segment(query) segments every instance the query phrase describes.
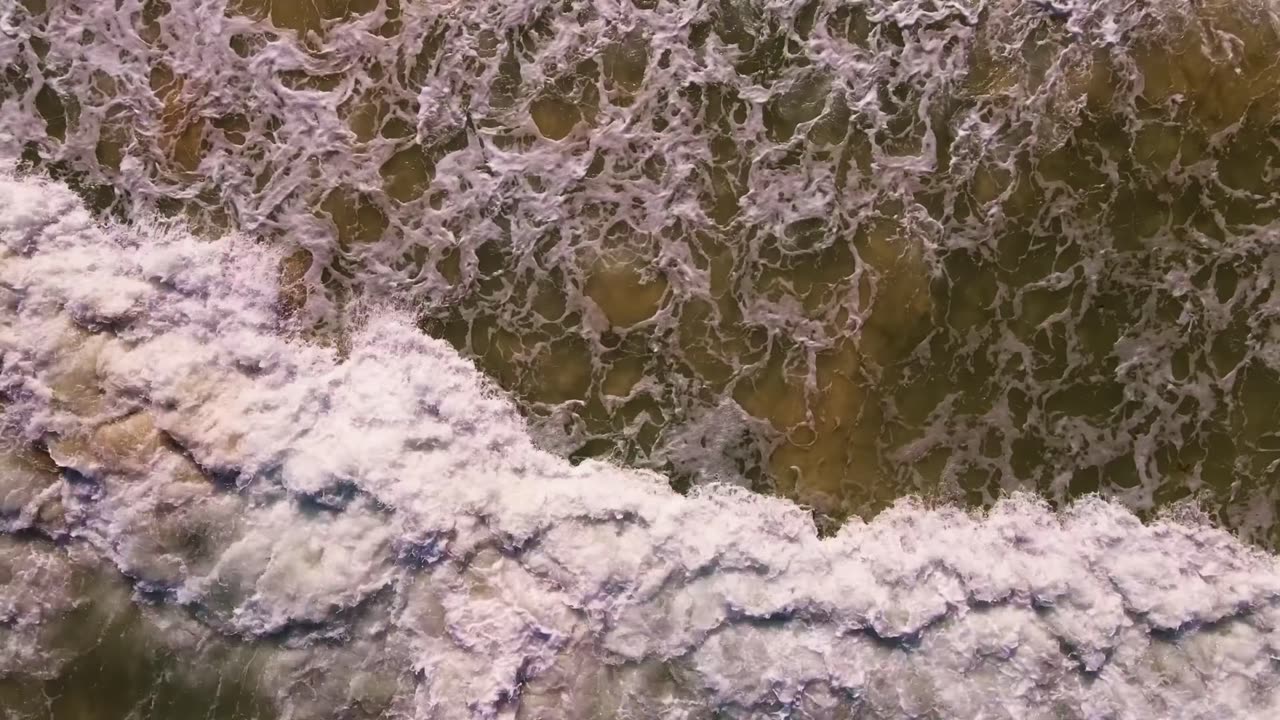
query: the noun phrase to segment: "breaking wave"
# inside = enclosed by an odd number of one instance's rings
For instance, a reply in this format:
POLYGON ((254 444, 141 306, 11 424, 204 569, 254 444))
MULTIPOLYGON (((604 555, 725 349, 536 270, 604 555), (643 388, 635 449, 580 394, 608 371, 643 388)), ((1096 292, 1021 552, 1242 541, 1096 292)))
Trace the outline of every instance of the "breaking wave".
POLYGON ((851 514, 869 518, 907 493, 984 508, 1014 490, 1032 491, 1060 506, 1097 491, 1146 516, 1191 495, 1220 524, 1252 542, 1275 546, 1280 495, 1280 322, 1276 174, 1280 169, 1280 25, 1274 0, 942 0, 450 0, 117 0, 113 2, 0 2, 0 141, 46 172, 71 180, 102 211, 129 218, 160 212, 190 219, 197 228, 236 228, 280 247, 287 304, 312 338, 342 346, 352 308, 372 297, 404 305, 428 334, 446 340, 515 398, 542 448, 659 471, 681 487, 724 480, 813 507, 826 533, 851 514))
POLYGON ((8 448, 0 480, 5 537, 0 539, 0 696, 9 717, 40 717, 60 700, 41 684, 75 668, 75 647, 109 635, 82 637, 90 605, 175 659, 163 681, 208 690, 208 707, 242 716, 476 718, 951 717, 1160 718, 1273 717, 1280 709, 1280 571, 1276 559, 1187 512, 1144 523, 1117 504, 1090 497, 1056 513, 1030 496, 1009 496, 985 514, 903 500, 868 523, 853 518, 831 537, 820 538, 810 515, 789 501, 712 483, 680 496, 657 474, 589 460, 576 464, 536 447, 512 401, 445 342, 424 336, 404 312, 370 307, 345 352, 304 341, 280 311, 279 251, 236 234, 211 242, 157 221, 102 225, 63 184, 7 172, 0 180, 0 383, 8 448))
POLYGON ((0 0, 0 718, 699 718, 1279 718, 1280 486, 1280 5, 1256 0, 0 0))

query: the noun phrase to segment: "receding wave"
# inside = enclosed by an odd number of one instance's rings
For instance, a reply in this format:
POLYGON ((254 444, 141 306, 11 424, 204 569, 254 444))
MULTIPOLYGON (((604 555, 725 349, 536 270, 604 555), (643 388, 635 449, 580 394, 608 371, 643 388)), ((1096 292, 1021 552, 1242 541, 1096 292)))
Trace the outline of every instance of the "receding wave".
POLYGON ((276 249, 234 235, 212 242, 155 221, 101 225, 65 185, 6 171, 0 179, 0 377, 7 448, 0 483, 5 535, 0 544, 0 696, 8 717, 41 717, 75 694, 48 691, 81 663, 77 649, 99 643, 92 661, 103 677, 139 647, 172 660, 156 686, 188 688, 187 694, 152 691, 136 707, 177 707, 199 689, 200 712, 272 717, 571 718, 853 717, 1264 718, 1280 713, 1280 571, 1274 558, 1187 512, 1144 523, 1118 505, 1091 497, 1057 513, 1029 495, 1005 498, 986 514, 902 501, 869 522, 851 520, 831 537, 819 537, 810 515, 791 502, 712 483, 680 496, 660 475, 589 460, 576 464, 535 447, 512 401, 445 342, 422 335, 409 316, 390 307, 367 311, 346 352, 303 341, 280 312, 276 249))

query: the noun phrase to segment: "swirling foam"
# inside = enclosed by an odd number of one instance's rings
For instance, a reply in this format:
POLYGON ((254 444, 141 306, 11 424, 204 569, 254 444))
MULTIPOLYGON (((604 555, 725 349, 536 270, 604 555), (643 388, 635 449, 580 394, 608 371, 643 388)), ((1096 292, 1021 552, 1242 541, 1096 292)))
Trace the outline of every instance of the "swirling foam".
MULTIPOLYGON (((211 243, 157 223, 99 226, 64 185, 6 174, 0 181, 0 342, 5 436, 46 448, 61 474, 5 470, 6 529, 24 533, 2 546, 12 567, 61 566, 70 553, 98 558, 133 582, 134 600, 170 610, 154 630, 194 653, 201 636, 260 646, 271 699, 285 716, 373 716, 437 718, 754 717, 1274 717, 1280 710, 1280 571, 1275 558, 1205 524, 1170 519, 1144 524, 1116 504, 1089 498, 1057 514, 1028 496, 1005 499, 986 515, 902 502, 869 523, 850 521, 834 537, 819 539, 807 514, 789 502, 714 485, 680 497, 657 475, 590 461, 575 466, 534 446, 512 404, 448 345, 422 335, 395 309, 371 309, 347 356, 293 339, 278 314, 274 251, 235 235, 211 243)), ((17 573, 0 596, 5 647, 26 647, 56 674, 58 659, 32 629, 59 621, 57 573, 17 573)))
POLYGON ((351 297, 386 296, 404 302, 517 398, 544 446, 668 472, 678 483, 726 478, 796 499, 829 515, 868 514, 913 491, 985 505, 1015 489, 1034 490, 1058 503, 1098 490, 1143 513, 1196 494, 1216 520, 1253 541, 1280 543, 1280 448, 1274 402, 1280 390, 1280 206, 1274 194, 1280 109, 1280 4, 1273 0, 596 0, 117 0, 113 2, 0 2, 0 125, 28 158, 117 200, 120 212, 160 208, 233 218, 235 226, 289 248, 297 312, 338 336, 351 297))

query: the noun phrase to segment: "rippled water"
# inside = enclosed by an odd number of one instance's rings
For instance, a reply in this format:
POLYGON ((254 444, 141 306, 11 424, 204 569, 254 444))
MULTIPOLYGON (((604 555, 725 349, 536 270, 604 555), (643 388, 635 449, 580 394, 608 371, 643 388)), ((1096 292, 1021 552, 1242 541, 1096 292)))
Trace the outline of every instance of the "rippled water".
MULTIPOLYGON (((826 535, 850 517, 872 518, 904 496, 989 509, 1011 492, 1030 489, 1059 507, 1096 492, 1147 518, 1188 498, 1243 540, 1274 549, 1280 473, 1280 194, 1280 22, 1274 2, 1034 2, 492 1, 440 3, 387 1, 0 1, 0 153, 72 185, 104 221, 170 216, 210 240, 233 228, 269 245, 287 331, 343 358, 358 351, 361 330, 393 307, 427 334, 445 340, 514 398, 537 446, 589 469, 588 457, 657 471, 682 494, 724 482, 799 501, 826 535)), ((165 661, 130 669, 141 681, 86 680, 117 656, 164 657, 134 624, 175 622, 161 597, 156 619, 122 599, 103 633, 123 644, 80 655, 48 682, 118 686, 120 707, 197 697, 234 715, 257 703, 253 691, 185 677, 152 692, 165 661)), ((33 426, 8 462, 25 473, 92 472, 41 434, 71 431, 11 412, 33 426)), ((182 587, 196 564, 157 580, 131 565, 111 522, 93 544, 144 589, 182 587)), ((29 484, 12 480, 3 509, 24 532, 47 533, 29 484)), ((75 717, 83 696, 41 690, 68 701, 47 706, 56 717, 75 717)), ((344 482, 397 508, 348 466, 344 482)), ((285 493, 325 498, 348 491, 289 485, 285 493)), ((22 569, 35 551, 18 542, 10 565, 22 569)), ((198 593, 177 604, 204 609, 218 604, 198 593)), ((16 707, 45 707, 24 690, 16 707)), ((82 572, 102 573, 89 553, 82 572)))

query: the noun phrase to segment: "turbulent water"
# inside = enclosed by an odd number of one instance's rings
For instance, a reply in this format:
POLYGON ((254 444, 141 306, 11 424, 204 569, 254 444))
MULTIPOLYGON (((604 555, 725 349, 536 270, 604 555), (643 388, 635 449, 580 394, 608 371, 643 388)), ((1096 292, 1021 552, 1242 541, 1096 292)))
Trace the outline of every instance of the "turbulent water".
POLYGON ((1272 2, 684 0, 414 2, 407 0, 0 0, 0 717, 451 718, 851 717, 1204 718, 1280 716, 1280 568, 1270 553, 1280 537, 1280 8, 1272 2))
MULTIPOLYGON (((105 677, 74 668, 75 650, 121 639, 120 615, 155 647, 132 650, 172 658, 162 684, 186 683, 230 716, 249 715, 250 698, 287 717, 1263 717, 1280 707, 1280 567, 1274 558, 1190 517, 1145 525, 1116 505, 1090 500, 1059 515, 1026 496, 1003 501, 985 518, 905 504, 820 540, 810 515, 788 502, 721 485, 681 497, 660 476, 590 461, 575 465, 533 446, 514 407, 447 344, 418 334, 401 312, 380 311, 353 337, 345 360, 335 350, 286 339, 278 319, 274 262, 277 255, 240 237, 209 243, 152 224, 99 228, 67 188, 26 180, 0 182, 4 284, 10 323, 2 336, 9 435, 46 444, 45 462, 17 453, 4 469, 9 528, 19 534, 2 542, 6 713, 11 716, 92 717, 111 680, 111 648, 91 658, 105 677)), ((192 689, 144 692, 132 701, 135 715, 170 718, 192 689)))

